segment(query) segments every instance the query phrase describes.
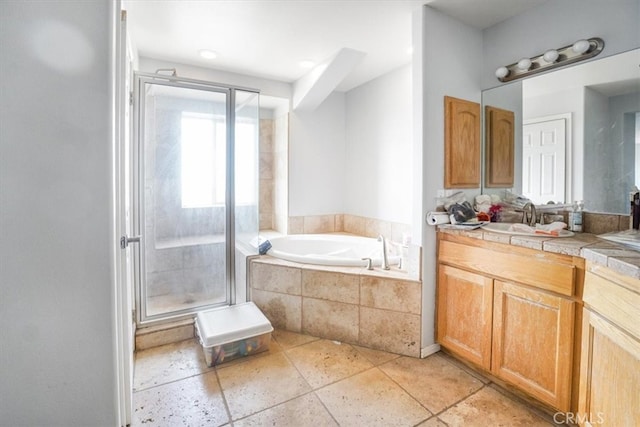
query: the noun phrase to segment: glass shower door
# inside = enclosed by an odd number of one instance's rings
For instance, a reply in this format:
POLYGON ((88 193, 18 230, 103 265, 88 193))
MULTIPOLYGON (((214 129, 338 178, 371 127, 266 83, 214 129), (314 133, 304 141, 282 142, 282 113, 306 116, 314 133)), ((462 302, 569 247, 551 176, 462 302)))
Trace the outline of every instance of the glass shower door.
POLYGON ((134 187, 138 192, 138 232, 142 237, 137 265, 139 282, 137 299, 138 321, 142 323, 191 313, 201 308, 227 304, 231 301, 232 272, 230 265, 229 245, 234 240, 229 229, 229 158, 229 133, 230 89, 138 76, 138 125, 137 170, 138 183, 134 187))

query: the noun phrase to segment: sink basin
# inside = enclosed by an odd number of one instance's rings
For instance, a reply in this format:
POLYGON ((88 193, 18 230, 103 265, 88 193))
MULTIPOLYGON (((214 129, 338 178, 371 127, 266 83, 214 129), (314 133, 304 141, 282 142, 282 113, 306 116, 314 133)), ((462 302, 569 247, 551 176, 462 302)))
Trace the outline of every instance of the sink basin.
POLYGON ((493 232, 511 235, 527 236, 534 237, 556 238, 569 237, 574 236, 574 232, 566 230, 561 230, 558 236, 549 235, 545 234, 535 234, 526 232, 518 231, 511 231, 510 228, 515 223, 494 222, 490 223, 487 223, 482 226, 482 229, 493 232))
POLYGON ((640 231, 631 229, 632 230, 626 230, 614 233, 610 233, 599 235, 597 236, 600 238, 612 241, 623 244, 632 248, 636 250, 640 250, 640 231))

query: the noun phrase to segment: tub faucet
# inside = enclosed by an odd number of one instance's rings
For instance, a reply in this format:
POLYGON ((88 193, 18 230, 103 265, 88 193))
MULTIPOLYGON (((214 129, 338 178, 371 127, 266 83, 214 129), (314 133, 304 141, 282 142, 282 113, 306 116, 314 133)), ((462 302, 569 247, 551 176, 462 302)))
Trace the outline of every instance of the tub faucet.
POLYGON ((386 248, 386 241, 383 235, 379 235, 377 240, 382 243, 382 258, 381 265, 382 269, 387 270, 391 269, 390 268, 388 262, 386 248))
POLYGON ((534 227, 536 223, 536 211, 535 206, 532 202, 527 202, 523 208, 523 223, 527 224, 532 227, 534 227))

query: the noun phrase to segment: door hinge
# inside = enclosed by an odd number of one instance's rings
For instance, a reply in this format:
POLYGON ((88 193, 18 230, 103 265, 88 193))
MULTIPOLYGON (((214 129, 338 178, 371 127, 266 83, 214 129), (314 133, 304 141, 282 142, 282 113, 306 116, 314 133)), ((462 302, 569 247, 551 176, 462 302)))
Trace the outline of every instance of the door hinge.
POLYGON ((130 106, 133 106, 134 104, 134 98, 133 91, 130 91, 129 94, 129 102, 130 106))

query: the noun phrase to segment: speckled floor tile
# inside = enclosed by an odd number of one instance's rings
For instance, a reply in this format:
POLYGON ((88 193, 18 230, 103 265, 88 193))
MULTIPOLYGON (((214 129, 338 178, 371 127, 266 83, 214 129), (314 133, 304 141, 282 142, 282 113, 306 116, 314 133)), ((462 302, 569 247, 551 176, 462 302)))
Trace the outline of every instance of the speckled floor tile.
POLYGON ((450 426, 480 427, 490 426, 495 427, 547 427, 552 426, 540 418, 523 405, 509 398, 490 387, 485 387, 478 392, 437 416, 450 426))
POLYGON ((413 426, 429 418, 432 414, 422 406, 377 368, 372 368, 366 371, 320 389, 316 393, 320 399, 341 426, 413 426))
POLYGON ((275 329, 272 334, 272 336, 280 345, 284 349, 295 347, 312 341, 318 340, 319 338, 308 335, 302 334, 281 329, 275 329))
POLYGON ((279 404, 308 392, 310 387, 282 352, 261 357, 253 358, 245 362, 226 367, 222 365, 216 370, 233 419, 239 419, 279 404))
POLYGON ((238 421, 234 422, 234 427, 243 427, 282 426, 319 426, 326 427, 339 425, 333 419, 314 393, 310 393, 261 412, 238 421))
POLYGON ((165 345, 137 352, 135 356, 134 392, 154 386, 167 383, 192 376, 210 370, 206 364, 202 348, 196 340, 193 339, 165 345))
POLYGON ((375 366, 385 363, 396 358, 400 357, 400 355, 393 353, 368 348, 355 345, 351 345, 359 352, 368 360, 375 366))
POLYGON ((372 363, 367 360, 364 356, 349 344, 342 344, 327 340, 319 340, 287 350, 286 354, 310 385, 315 389, 347 377, 373 367, 372 363))
POLYGON ((422 404, 432 412, 437 413, 475 392, 483 386, 482 382, 435 354, 425 359, 418 359, 406 357, 399 358, 378 367, 388 375, 422 404))
POLYGON ((201 426, 220 426, 226 424, 229 420, 229 416, 225 407, 221 391, 219 387, 215 372, 212 371, 202 375, 198 375, 138 392, 133 395, 133 410, 131 427, 170 426, 186 426, 190 427, 201 426))
POLYGON ((418 427, 450 427, 436 417, 433 417, 423 423, 419 424, 418 427))

